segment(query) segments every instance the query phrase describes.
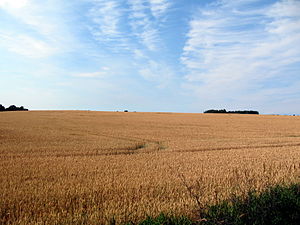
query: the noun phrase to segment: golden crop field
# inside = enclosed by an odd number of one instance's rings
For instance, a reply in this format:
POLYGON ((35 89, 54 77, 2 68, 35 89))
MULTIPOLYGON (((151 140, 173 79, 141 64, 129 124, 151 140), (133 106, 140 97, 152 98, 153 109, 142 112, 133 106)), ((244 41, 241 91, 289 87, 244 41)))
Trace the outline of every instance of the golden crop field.
POLYGON ((234 193, 242 195, 251 189, 262 190, 268 186, 280 183, 299 182, 300 168, 300 117, 293 116, 207 114, 154 113, 70 111, 32 111, 28 112, 4 112, 0 114, 0 224, 107 224, 114 218, 118 223, 129 221, 138 222, 148 215, 155 216, 162 212, 178 215, 197 216, 197 210, 204 205, 228 198, 234 193))

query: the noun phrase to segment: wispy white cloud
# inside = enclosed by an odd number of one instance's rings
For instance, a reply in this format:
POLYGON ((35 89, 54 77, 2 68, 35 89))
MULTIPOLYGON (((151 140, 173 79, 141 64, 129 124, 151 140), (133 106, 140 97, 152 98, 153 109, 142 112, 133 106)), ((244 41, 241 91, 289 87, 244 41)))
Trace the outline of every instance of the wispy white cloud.
POLYGON ((145 54, 142 50, 138 49, 134 49, 133 52, 135 60, 136 59, 140 59, 147 58, 145 54))
POLYGON ((103 77, 107 75, 107 73, 103 72, 91 72, 89 73, 81 73, 73 75, 76 77, 87 78, 99 78, 103 77))
POLYGON ((0 45, 8 50, 24 56, 37 58, 50 56, 57 53, 67 51, 77 45, 72 45, 75 41, 73 36, 69 30, 68 26, 65 23, 63 15, 66 9, 65 9, 64 4, 57 1, 56 0, 43 2, 35 0, 17 0, 13 1, 9 0, 0 0, 0 7, 3 10, 15 20, 14 24, 19 24, 15 27, 11 26, 0 29, 0 34, 2 38, 0 41, 0 45), (18 28, 22 25, 22 29, 18 28))
POLYGON ((161 25, 164 24, 167 11, 171 5, 168 0, 127 0, 129 7, 129 20, 133 35, 137 38, 138 42, 132 50, 135 61, 135 66, 138 73, 141 76, 148 82, 153 83, 157 89, 165 88, 170 85, 175 73, 169 64, 159 57, 155 59, 149 55, 156 54, 163 47, 161 35, 159 30, 161 25), (139 42, 142 46, 137 45, 139 42))
POLYGON ((164 88, 168 86, 174 77, 174 72, 171 68, 171 67, 161 62, 159 62, 152 60, 148 60, 146 64, 145 64, 143 68, 139 69, 139 74, 146 80, 152 82, 154 82, 158 88, 164 88))
POLYGON ((13 9, 17 8, 21 8, 25 6, 28 2, 28 0, 0 0, 0 8, 4 8, 8 9, 15 8, 13 9))
POLYGON ((132 44, 130 43, 129 39, 131 35, 129 31, 124 28, 126 19, 125 11, 123 7, 124 2, 117 0, 91 0, 92 6, 89 11, 88 16, 90 18, 90 22, 88 25, 90 32, 96 41, 103 47, 104 47, 110 51, 119 53, 123 51, 128 51, 131 47, 132 44))
POLYGON ((93 36, 94 34, 97 38, 106 39, 116 38, 120 36, 121 32, 119 30, 119 26, 121 14, 119 3, 118 1, 114 0, 93 0, 93 7, 89 10, 89 15, 96 26, 93 30, 93 36))
POLYGON ((171 3, 167 0, 149 0, 151 12, 154 17, 159 18, 165 15, 166 12, 169 7, 170 7, 171 3))
POLYGON ((122 1, 116 0, 90 0, 92 6, 89 11, 88 15, 92 23, 88 25, 93 36, 101 45, 109 48, 110 50, 119 52, 123 50, 131 51, 134 47, 135 49, 139 43, 148 50, 153 51, 157 50, 161 42, 159 30, 159 27, 163 21, 170 4, 167 0, 126 0, 122 1), (124 8, 125 4, 128 8, 124 8))
POLYGON ((130 18, 130 24, 132 28, 134 34, 144 46, 146 46, 148 50, 153 51, 157 50, 160 42, 161 42, 160 36, 158 28, 162 20, 163 16, 166 12, 170 5, 167 1, 163 0, 127 0, 131 11, 129 16, 130 18))
POLYGON ((155 28, 150 20, 149 14, 148 9, 149 11, 149 6, 147 5, 147 1, 143 0, 128 0, 128 3, 130 7, 130 16, 129 14, 130 23, 133 33, 137 38, 138 36, 139 41, 150 50, 154 51, 157 47, 157 42, 159 38, 159 35, 157 29, 155 28))
POLYGON ((18 54, 21 55, 32 58, 41 58, 50 56, 54 54, 60 49, 56 48, 45 41, 39 40, 30 36, 22 34, 23 35, 12 35, 2 34, 0 31, 0 46, 2 46, 6 48, 10 51, 18 54))
MULTIPOLYGON (((59 12, 58 12, 62 5, 57 3, 56 1, 52 1, 42 2, 35 0, 17 0, 15 1, 10 1, 6 4, 3 4, 3 9, 8 13, 14 17, 21 23, 25 25, 30 27, 42 35, 46 35, 50 36, 57 32, 62 22, 60 16, 58 16, 59 12)), ((8 2, 7 0, 4 0, 4 2, 8 2)))
MULTIPOLYGON (((188 73, 186 77, 188 87, 193 89, 200 96, 204 99, 215 99, 235 98, 236 96, 247 95, 258 88, 268 88, 266 83, 276 77, 278 86, 284 80, 293 78, 290 72, 288 79, 285 74, 288 67, 300 61, 300 13, 300 2, 295 0, 286 0, 280 1, 274 4, 258 8, 254 7, 257 1, 253 0, 242 1, 224 0, 213 4, 205 9, 200 9, 190 22, 190 29, 187 35, 187 40, 183 50, 181 61, 186 68, 188 73)), ((293 76, 298 75, 293 72, 293 76)))
POLYGON ((93 72, 77 73, 73 75, 74 77, 89 78, 103 78, 108 76, 111 75, 112 72, 111 72, 110 68, 106 67, 102 67, 100 71, 93 72))

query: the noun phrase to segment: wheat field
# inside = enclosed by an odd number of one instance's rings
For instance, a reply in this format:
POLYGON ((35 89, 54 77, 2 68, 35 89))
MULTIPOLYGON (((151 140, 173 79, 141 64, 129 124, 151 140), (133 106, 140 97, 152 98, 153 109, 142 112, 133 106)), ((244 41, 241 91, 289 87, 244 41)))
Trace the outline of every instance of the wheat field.
POLYGON ((158 113, 71 111, 31 111, 29 112, 4 112, 0 114, 0 224, 107 224, 114 220, 118 223, 140 221, 148 215, 155 216, 162 212, 177 215, 186 215, 194 219, 198 216, 197 210, 207 204, 211 204, 230 197, 234 193, 245 195, 250 189, 263 190, 270 185, 296 182, 300 182, 300 117, 294 116, 211 114, 158 113))

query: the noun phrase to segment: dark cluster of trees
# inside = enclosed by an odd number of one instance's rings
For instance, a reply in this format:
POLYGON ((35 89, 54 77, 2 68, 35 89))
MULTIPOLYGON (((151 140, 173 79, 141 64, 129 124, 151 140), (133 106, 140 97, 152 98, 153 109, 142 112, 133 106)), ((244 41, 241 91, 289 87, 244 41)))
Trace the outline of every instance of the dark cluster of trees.
POLYGON ((24 106, 18 107, 14 105, 12 105, 7 108, 6 108, 2 105, 0 103, 0 111, 27 111, 29 110, 23 107, 24 106))
POLYGON ((230 111, 226 111, 225 109, 217 110, 211 109, 204 112, 205 113, 220 113, 235 114, 259 114, 259 112, 257 111, 250 110, 246 110, 230 111))

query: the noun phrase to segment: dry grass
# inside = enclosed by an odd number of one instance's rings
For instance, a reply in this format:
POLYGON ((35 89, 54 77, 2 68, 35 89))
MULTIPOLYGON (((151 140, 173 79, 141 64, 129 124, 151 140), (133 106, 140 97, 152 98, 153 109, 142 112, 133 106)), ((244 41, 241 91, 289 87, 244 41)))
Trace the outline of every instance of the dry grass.
POLYGON ((106 224, 114 217, 118 223, 126 221, 138 221, 149 215, 155 216, 162 212, 193 216, 199 207, 228 197, 233 193, 245 194, 251 188, 262 190, 269 185, 281 183, 299 182, 300 168, 300 117, 278 116, 189 114, 157 113, 133 113, 66 111, 39 112, 5 112, 0 114, 0 224, 106 224))

